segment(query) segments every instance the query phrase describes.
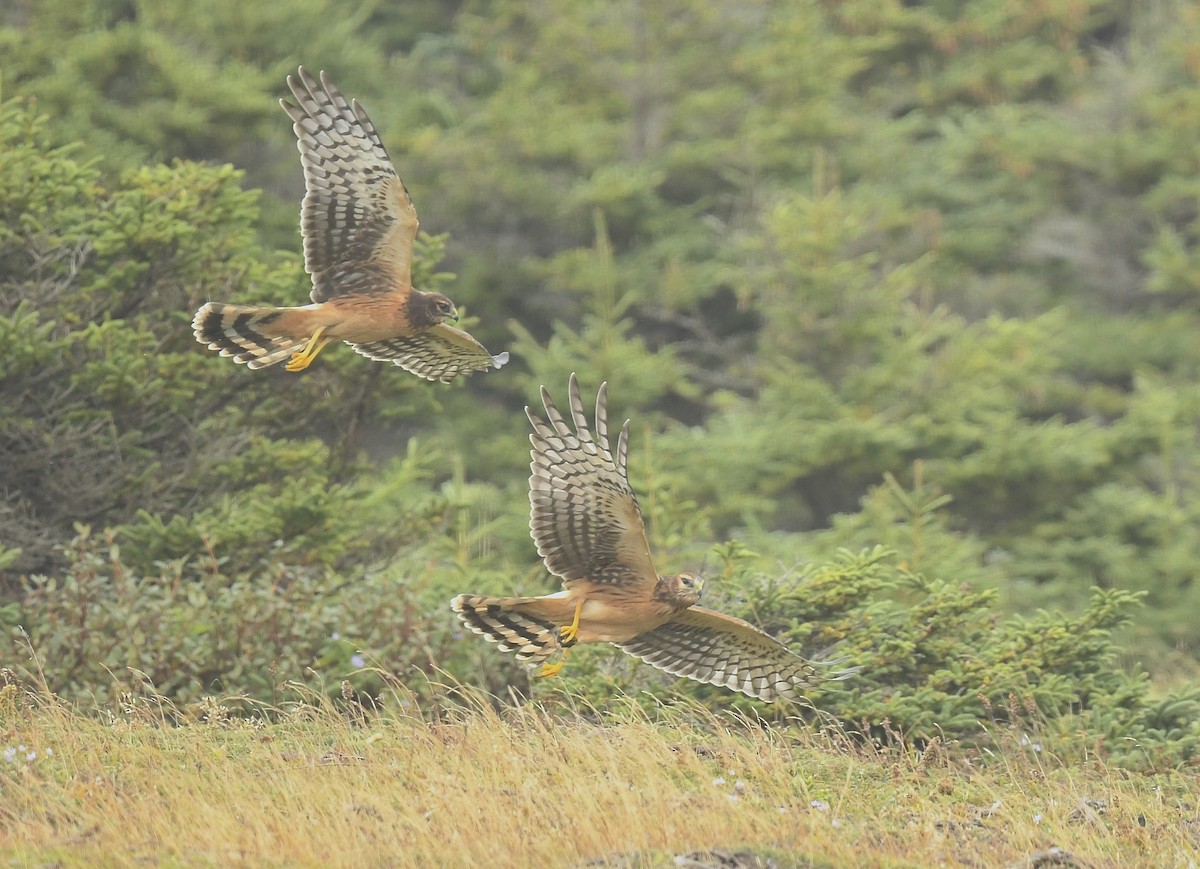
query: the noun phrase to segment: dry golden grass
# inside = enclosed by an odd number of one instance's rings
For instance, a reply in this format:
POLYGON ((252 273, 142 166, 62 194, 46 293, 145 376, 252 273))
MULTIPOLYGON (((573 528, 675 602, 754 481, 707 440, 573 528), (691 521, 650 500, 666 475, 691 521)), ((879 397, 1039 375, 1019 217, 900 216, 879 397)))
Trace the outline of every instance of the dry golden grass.
POLYGON ((714 849, 751 852, 780 866, 1042 866, 1030 857, 1057 845, 1083 866, 1189 866, 1200 860, 1195 775, 1178 773, 1150 777, 1127 774, 1095 762, 1067 768, 1021 745, 990 759, 939 750, 863 750, 801 728, 766 729, 686 708, 649 716, 615 700, 613 711, 564 718, 532 706, 497 714, 484 704, 431 721, 396 716, 353 721, 327 705, 269 723, 225 720, 216 705, 192 712, 191 723, 166 725, 153 702, 132 703, 125 713, 102 721, 44 698, 33 700, 10 684, 0 694, 0 753, 0 808, 0 851, 9 866, 573 866, 604 858, 606 866, 672 866, 675 855, 714 849))

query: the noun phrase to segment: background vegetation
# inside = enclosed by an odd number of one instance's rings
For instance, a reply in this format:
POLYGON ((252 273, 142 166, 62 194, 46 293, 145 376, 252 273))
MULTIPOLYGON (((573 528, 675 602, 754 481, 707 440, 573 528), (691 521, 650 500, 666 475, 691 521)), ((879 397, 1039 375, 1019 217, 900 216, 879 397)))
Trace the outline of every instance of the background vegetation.
MULTIPOLYGON (((914 738, 984 739, 981 722, 1051 716, 1068 741, 1149 766, 1194 761, 1200 640, 1200 349, 1197 299, 1200 295, 1200 9, 1184 0, 943 2, 373 3, 328 0, 190 5, 163 0, 38 0, 0 8, 0 566, 8 660, 69 699, 158 691, 184 704, 223 691, 271 702, 283 679, 334 685, 345 675, 364 703, 382 692, 381 670, 413 681, 442 670, 493 692, 558 697, 561 682, 539 683, 475 638, 461 639, 444 604, 453 593, 550 590, 527 534, 525 406, 543 383, 559 396, 573 370, 589 392, 607 378, 613 415, 634 418, 631 470, 663 569, 702 568, 718 605, 751 618, 811 655, 831 649, 864 666, 862 677, 813 697, 816 709, 914 738), (203 350, 189 335, 190 314, 205 299, 299 303, 307 294, 295 226, 302 181, 289 126, 275 103, 296 64, 323 69, 368 107, 422 214, 421 281, 442 284, 489 347, 514 354, 507 368, 445 389, 333 349, 303 375, 246 370, 203 350)), ((566 682, 587 697, 664 685, 726 707, 730 696, 677 683, 595 649, 572 658, 566 682)))

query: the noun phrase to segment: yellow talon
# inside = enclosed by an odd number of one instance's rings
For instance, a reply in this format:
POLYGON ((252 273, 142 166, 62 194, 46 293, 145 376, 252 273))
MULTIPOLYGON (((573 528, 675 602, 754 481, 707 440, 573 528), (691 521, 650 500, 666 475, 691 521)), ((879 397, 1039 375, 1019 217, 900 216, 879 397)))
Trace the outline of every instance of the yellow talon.
POLYGON ((558 674, 563 668, 571 647, 576 644, 579 631, 581 614, 584 602, 582 599, 577 602, 572 622, 560 628, 559 636, 560 644, 563 648, 562 658, 557 662, 544 664, 539 671, 539 677, 550 677, 558 674))
POLYGON ((288 372, 299 372, 308 367, 321 351, 332 339, 328 338, 320 339, 326 327, 318 327, 302 351, 295 353, 291 356, 285 367, 288 372))
POLYGON ((577 641, 580 624, 580 619, 584 601, 582 599, 577 602, 573 619, 570 625, 563 626, 560 630, 560 642, 566 649, 574 645, 577 641))

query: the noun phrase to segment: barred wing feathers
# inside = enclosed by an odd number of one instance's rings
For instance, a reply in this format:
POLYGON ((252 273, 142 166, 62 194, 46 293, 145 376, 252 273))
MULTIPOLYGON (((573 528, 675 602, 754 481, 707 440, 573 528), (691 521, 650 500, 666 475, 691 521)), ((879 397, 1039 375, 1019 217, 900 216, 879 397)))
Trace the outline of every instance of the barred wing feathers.
POLYGON ((419 377, 432 381, 448 382, 461 374, 502 367, 510 359, 507 351, 492 356, 481 343, 467 332, 444 324, 439 324, 415 335, 367 343, 349 343, 355 351, 370 359, 390 362, 419 377))
POLYGON ((300 211, 306 270, 313 279, 312 302, 320 303, 342 295, 393 293, 407 295, 411 287, 412 246, 418 229, 417 213, 406 188, 396 172, 369 117, 357 101, 348 101, 322 71, 319 82, 300 66, 297 79, 289 75, 288 84, 297 104, 279 101, 292 120, 307 188, 300 211))
POLYGON ((540 418, 527 407, 526 412, 533 427, 530 476, 531 534, 546 567, 569 587, 572 582, 585 580, 600 584, 652 587, 657 580, 642 516, 627 476, 628 420, 622 428, 614 455, 609 444, 606 404, 607 384, 602 384, 597 395, 594 436, 588 427, 575 374, 569 380, 570 424, 563 418, 544 387, 540 391, 547 419, 540 418))
MULTIPOLYGON (((666 623, 626 642, 616 644, 626 652, 670 674, 731 689, 768 702, 780 697, 799 700, 805 690, 830 677, 821 677, 820 665, 809 662, 790 651, 785 645, 746 621, 694 605, 666 623)), ((834 673, 835 679, 849 674, 834 673)))

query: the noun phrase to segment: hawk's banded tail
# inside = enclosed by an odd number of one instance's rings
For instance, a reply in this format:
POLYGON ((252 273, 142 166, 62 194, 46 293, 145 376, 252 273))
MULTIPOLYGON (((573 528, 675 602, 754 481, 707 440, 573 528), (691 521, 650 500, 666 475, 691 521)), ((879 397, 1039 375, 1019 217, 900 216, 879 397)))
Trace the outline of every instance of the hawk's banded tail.
POLYGON ((454 598, 450 605, 461 621, 474 632, 497 644, 502 651, 513 651, 521 662, 538 663, 549 657, 562 648, 560 641, 560 627, 551 620, 531 613, 531 609, 545 607, 545 599, 513 597, 503 598, 464 594, 454 598))
POLYGON ((294 353, 304 350, 308 337, 293 337, 280 333, 291 312, 296 309, 234 305, 209 301, 198 310, 192 322, 195 337, 202 344, 253 369, 267 367, 289 359, 294 353))

